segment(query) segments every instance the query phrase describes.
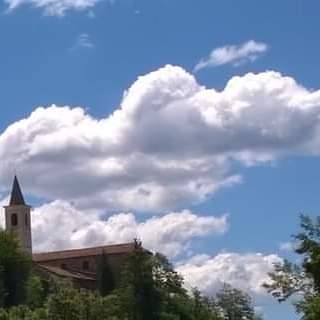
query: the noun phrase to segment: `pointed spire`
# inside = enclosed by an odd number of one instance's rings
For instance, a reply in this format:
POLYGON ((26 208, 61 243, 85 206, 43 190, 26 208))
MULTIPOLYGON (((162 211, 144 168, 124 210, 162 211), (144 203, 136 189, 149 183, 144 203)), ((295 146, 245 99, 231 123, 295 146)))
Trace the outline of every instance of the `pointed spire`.
POLYGON ((15 205, 25 205, 25 203, 23 195, 21 191, 21 189, 16 175, 15 174, 14 179, 11 193, 10 204, 9 204, 10 206, 15 205))

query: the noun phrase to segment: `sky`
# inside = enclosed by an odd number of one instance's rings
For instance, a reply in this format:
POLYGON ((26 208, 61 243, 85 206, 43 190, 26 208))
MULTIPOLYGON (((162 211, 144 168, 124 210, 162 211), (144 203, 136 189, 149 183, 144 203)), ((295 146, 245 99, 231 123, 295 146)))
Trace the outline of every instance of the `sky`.
POLYGON ((130 241, 138 236, 146 247, 165 253, 185 277, 187 287, 196 286, 208 295, 215 293, 224 281, 250 293, 266 320, 287 320, 298 319, 289 303, 278 305, 261 287, 275 263, 285 258, 297 259, 292 252, 291 235, 297 232, 300 212, 315 216, 318 212, 320 181, 319 159, 320 149, 320 81, 319 66, 320 46, 318 40, 320 2, 316 0, 254 1, 180 0, 1 0, 0 5, 0 85, 0 130, 0 185, 1 203, 6 204, 14 173, 17 173, 28 202, 32 205, 33 243, 35 251, 56 250, 130 241))

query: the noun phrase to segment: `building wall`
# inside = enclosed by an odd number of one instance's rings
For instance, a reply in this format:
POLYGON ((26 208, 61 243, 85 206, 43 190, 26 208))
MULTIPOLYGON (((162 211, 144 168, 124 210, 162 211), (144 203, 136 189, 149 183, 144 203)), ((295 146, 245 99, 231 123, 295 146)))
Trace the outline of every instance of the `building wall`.
POLYGON ((30 254, 32 253, 32 243, 31 226, 30 211, 30 207, 25 205, 14 205, 5 207, 5 212, 6 230, 15 234, 19 242, 20 247, 26 252, 30 254), (15 216, 15 220, 16 224, 12 225, 12 218, 13 214, 15 216))
MULTIPOLYGON (((43 264, 68 270, 77 271, 84 273, 93 274, 97 273, 98 266, 98 262, 102 255, 97 256, 90 256, 73 258, 69 258, 53 260, 45 262, 40 262, 43 264), (86 268, 86 263, 88 268, 86 268)), ((118 283, 120 279, 120 275, 122 266, 123 266, 128 255, 126 254, 114 254, 110 255, 107 255, 107 261, 113 273, 116 283, 118 283)))
POLYGON ((73 279, 66 277, 62 277, 51 272, 38 265, 36 264, 37 263, 33 264, 33 270, 42 280, 45 283, 44 286, 49 286, 52 280, 56 282, 57 281, 62 279, 66 279, 71 280, 72 283, 75 288, 82 288, 91 290, 95 290, 97 288, 97 284, 96 281, 91 280, 87 279, 73 279))

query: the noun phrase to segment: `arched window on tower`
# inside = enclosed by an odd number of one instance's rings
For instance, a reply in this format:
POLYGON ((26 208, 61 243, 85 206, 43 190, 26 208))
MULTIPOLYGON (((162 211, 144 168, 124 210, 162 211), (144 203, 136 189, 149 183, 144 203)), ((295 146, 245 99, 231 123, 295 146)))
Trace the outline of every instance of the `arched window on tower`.
POLYGON ((28 228, 29 224, 29 221, 28 214, 25 214, 25 224, 28 228))
POLYGON ((16 213, 13 213, 11 216, 11 225, 13 226, 17 226, 18 224, 18 217, 16 213))

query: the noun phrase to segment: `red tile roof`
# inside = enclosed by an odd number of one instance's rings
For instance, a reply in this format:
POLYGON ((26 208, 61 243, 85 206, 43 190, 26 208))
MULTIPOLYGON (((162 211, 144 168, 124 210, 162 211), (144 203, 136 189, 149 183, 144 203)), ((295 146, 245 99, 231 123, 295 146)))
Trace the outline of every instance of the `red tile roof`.
POLYGON ((135 244, 133 243, 129 243, 113 245, 102 246, 89 248, 76 249, 60 251, 33 254, 33 262, 43 262, 63 259, 74 258, 94 256, 102 255, 100 254, 104 253, 112 255, 115 254, 125 254, 133 252, 135 249, 135 244))

